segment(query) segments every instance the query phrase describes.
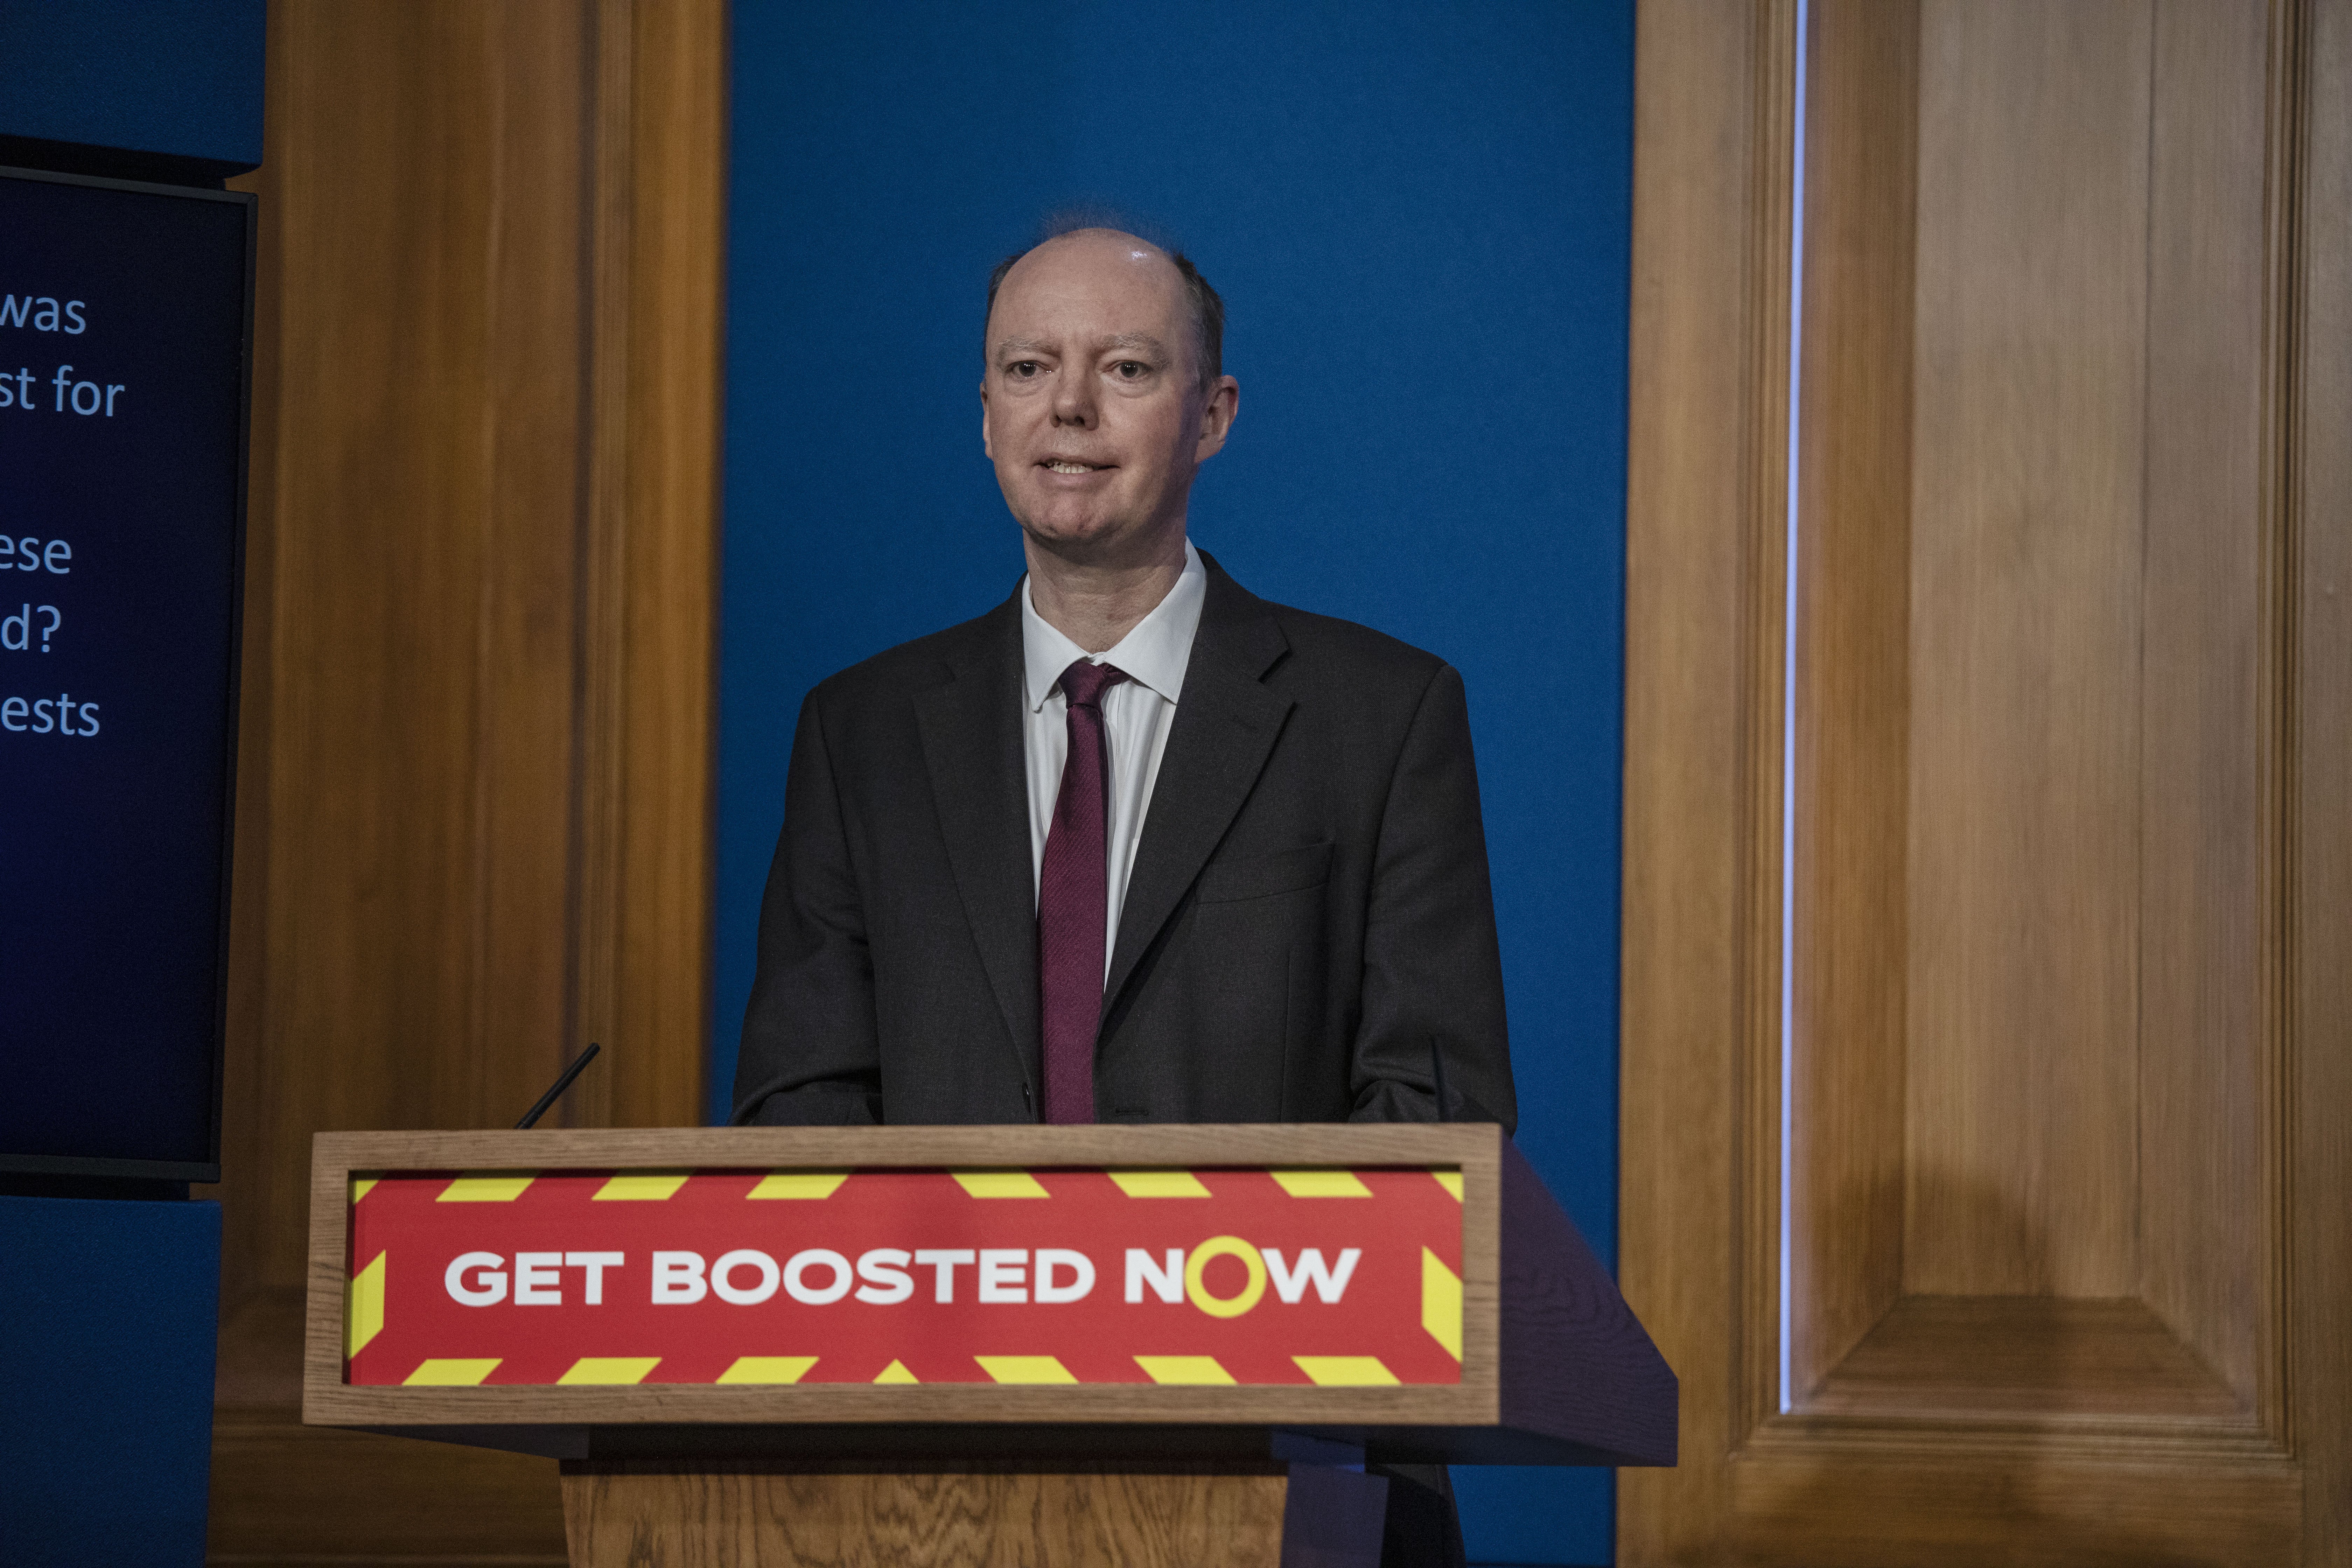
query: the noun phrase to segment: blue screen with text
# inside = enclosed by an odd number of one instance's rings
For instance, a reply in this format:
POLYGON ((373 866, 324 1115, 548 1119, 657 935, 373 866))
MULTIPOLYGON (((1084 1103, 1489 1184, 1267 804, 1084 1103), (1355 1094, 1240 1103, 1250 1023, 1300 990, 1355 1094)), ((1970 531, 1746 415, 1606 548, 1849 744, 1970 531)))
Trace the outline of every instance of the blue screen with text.
POLYGON ((205 1164, 216 1159, 214 1129, 219 1049, 246 377, 248 222, 245 199, 0 174, 0 1166, 26 1158, 205 1164))

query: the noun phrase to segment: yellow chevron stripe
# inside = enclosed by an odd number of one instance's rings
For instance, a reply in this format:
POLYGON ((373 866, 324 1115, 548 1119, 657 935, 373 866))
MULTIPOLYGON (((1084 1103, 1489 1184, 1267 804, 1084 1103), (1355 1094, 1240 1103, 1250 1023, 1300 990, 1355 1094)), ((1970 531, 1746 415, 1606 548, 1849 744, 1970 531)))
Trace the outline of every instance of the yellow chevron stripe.
POLYGON ((1457 1362, 1463 1360, 1463 1281, 1429 1248, 1424 1246, 1422 1251, 1422 1325, 1457 1362))
POLYGON ((1341 1170, 1293 1170, 1268 1172, 1290 1196, 1300 1198, 1346 1198, 1372 1196, 1370 1190, 1351 1172, 1341 1170))
POLYGON ((1169 1385, 1234 1385, 1236 1381, 1213 1357, 1200 1355, 1177 1355, 1155 1356, 1137 1355, 1133 1359, 1156 1384, 1169 1385))
POLYGON ((557 1380, 559 1384, 569 1385, 592 1384, 602 1385, 638 1384, 660 1363, 661 1357, 582 1357, 557 1380))
POLYGON ((1292 1356, 1291 1358, 1313 1383, 1320 1386, 1379 1386, 1398 1385, 1401 1382, 1376 1356, 1292 1356))
POLYGON ((848 1178, 846 1173, 777 1172, 765 1176, 747 1195, 747 1199, 761 1200, 804 1199, 820 1200, 830 1197, 848 1178))
POLYGON ((350 1202, 354 1206, 371 1191, 379 1184, 380 1178, 356 1178, 352 1181, 350 1202))
POLYGON ((536 1172, 472 1172, 453 1180, 436 1199, 439 1202, 507 1202, 515 1200, 536 1178, 536 1172))
POLYGON ((911 1384, 919 1383, 919 1379, 908 1369, 902 1361, 894 1359, 873 1381, 876 1384, 911 1384))
POLYGON ((1431 1173, 1435 1181, 1450 1194, 1457 1203, 1464 1201, 1464 1180, 1462 1173, 1458 1170, 1433 1170, 1431 1173))
POLYGON ((995 1383, 1012 1384, 1073 1384, 1078 1382, 1056 1358, 1049 1355, 976 1355, 974 1359, 995 1383))
POLYGON ((1151 1170, 1148 1171, 1113 1171, 1106 1173, 1125 1194, 1132 1198, 1206 1198, 1212 1195, 1209 1190, 1193 1173, 1177 1170, 1151 1170))
POLYGON ((379 1252, 373 1259, 352 1277, 346 1297, 346 1358, 355 1356, 383 1329, 388 1252, 379 1252))
POLYGON ((814 1367, 819 1358, 812 1356, 747 1356, 739 1358, 714 1381, 722 1384, 794 1384, 814 1367))
POLYGON ((672 1197, 686 1183, 689 1173, 682 1172, 643 1172, 614 1174, 593 1196, 592 1201, 662 1201, 672 1197))
POLYGON ((1045 1198, 1051 1195, 1033 1174, 1020 1171, 950 1172, 957 1183, 973 1198, 1045 1198))
POLYGON ((480 1384, 500 1363, 501 1358, 474 1359, 436 1359, 423 1361, 404 1382, 406 1386, 473 1386, 480 1384))

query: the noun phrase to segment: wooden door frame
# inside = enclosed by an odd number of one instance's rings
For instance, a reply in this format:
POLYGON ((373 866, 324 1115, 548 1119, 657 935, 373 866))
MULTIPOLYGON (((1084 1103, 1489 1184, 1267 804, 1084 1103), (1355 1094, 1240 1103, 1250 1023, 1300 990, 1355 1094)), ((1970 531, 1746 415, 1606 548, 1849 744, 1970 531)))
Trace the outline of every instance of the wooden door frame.
POLYGON ((1621 1144, 1622 1283, 1683 1380, 1683 1465, 1622 1474, 1619 1553, 1625 1563, 1730 1562, 1804 1551, 1808 1539, 1904 1559, 1900 1542, 1961 1541, 1969 1521, 2053 1488, 2091 1487, 2084 1504, 2129 1512, 2194 1475, 2221 1513, 2288 1510, 2304 1563, 2352 1562, 2352 3, 2281 0, 2271 10, 2296 110, 2273 127, 2268 516, 2276 694, 2274 964, 2279 1278, 2285 1382, 2266 1436, 2217 1470, 2213 1454, 2084 1448, 2040 1438, 1923 1428, 1910 1437, 1814 1424, 1780 1412, 1781 867, 1792 151, 1799 40, 1797 0, 1643 0, 1638 28, 1629 436, 1621 1144), (1856 1521, 1855 1491, 1872 1496, 1879 1516, 1856 1521))

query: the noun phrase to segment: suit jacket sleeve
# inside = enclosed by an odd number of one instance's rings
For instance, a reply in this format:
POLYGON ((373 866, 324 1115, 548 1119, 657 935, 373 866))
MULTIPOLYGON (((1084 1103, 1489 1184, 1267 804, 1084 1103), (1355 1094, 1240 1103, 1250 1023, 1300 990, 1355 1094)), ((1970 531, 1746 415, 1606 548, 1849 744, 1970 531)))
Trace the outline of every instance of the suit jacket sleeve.
POLYGON ((1375 847, 1365 938, 1360 1019, 1352 1062, 1353 1121, 1422 1121, 1437 1120, 1432 1058, 1433 1039, 1443 1046, 1450 1120, 1496 1121, 1508 1132, 1517 1123, 1498 945, 1465 690, 1457 671, 1442 667, 1423 692, 1396 763, 1375 847))
POLYGON ((803 702, 795 735, 787 784, 785 818, 762 901, 754 988, 744 1022, 735 1085, 733 1121, 739 1124, 785 1125, 869 1124, 881 1121, 879 1058, 873 975, 864 910, 817 691, 803 702))

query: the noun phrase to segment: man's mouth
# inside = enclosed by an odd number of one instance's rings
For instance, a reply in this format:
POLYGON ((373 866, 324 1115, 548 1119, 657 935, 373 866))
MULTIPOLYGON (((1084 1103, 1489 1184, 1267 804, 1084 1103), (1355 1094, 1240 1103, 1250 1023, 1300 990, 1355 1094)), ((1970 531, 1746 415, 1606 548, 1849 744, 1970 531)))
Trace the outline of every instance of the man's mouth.
POLYGON ((1039 464, 1049 471, 1060 474, 1076 475, 1103 470, 1114 466, 1090 464, 1066 459, 1045 459, 1039 464))

